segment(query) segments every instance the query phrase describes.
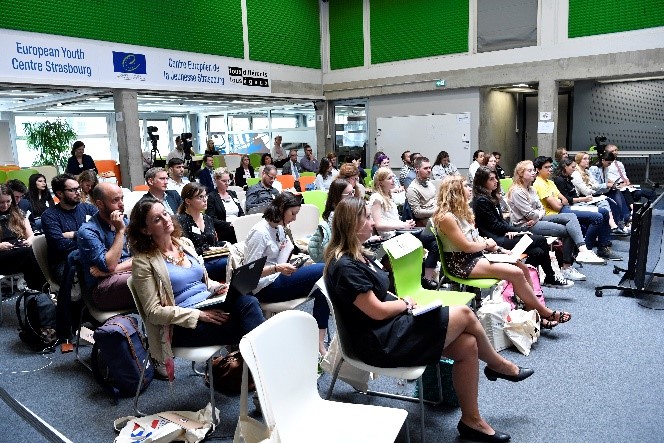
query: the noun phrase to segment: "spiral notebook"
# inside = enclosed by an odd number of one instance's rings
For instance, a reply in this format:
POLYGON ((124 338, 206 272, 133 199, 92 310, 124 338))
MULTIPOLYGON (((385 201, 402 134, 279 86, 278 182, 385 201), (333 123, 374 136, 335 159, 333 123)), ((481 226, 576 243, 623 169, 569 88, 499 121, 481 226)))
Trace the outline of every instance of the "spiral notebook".
POLYGON ((521 256, 529 246, 532 242, 532 238, 528 235, 523 235, 519 242, 513 247, 510 254, 500 253, 485 253, 483 256, 493 263, 514 263, 521 258, 521 256))

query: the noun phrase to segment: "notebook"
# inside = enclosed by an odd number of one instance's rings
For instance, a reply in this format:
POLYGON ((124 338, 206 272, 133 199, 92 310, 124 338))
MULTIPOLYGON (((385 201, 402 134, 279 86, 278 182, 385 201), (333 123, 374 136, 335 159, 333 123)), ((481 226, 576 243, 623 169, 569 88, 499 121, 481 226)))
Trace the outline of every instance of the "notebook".
POLYGON ((216 295, 212 294, 209 298, 191 307, 198 309, 206 308, 222 304, 226 302, 230 304, 233 298, 245 294, 250 294, 257 286, 267 259, 265 256, 259 259, 244 265, 234 270, 231 279, 230 285, 226 295, 216 295))
POLYGON ((523 235, 520 240, 512 249, 510 254, 498 253, 485 253, 483 256, 493 263, 516 263, 516 261, 520 259, 521 256, 529 246, 532 242, 532 238, 528 235, 523 235))

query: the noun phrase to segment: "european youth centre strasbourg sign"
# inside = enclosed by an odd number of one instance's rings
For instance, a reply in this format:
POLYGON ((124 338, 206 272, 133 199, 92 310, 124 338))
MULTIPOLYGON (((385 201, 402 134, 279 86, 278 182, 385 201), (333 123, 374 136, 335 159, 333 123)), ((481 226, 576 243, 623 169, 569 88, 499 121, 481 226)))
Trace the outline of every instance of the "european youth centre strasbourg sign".
POLYGON ((208 92, 236 92, 271 93, 270 73, 263 65, 225 57, 135 46, 0 29, 0 82, 24 83, 140 89, 182 90, 208 92))

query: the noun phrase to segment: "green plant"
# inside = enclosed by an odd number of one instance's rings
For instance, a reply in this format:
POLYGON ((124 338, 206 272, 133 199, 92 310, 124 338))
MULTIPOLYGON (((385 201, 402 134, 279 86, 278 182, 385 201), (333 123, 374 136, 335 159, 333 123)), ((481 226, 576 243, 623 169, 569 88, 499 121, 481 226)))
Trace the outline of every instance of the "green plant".
POLYGON ((58 167, 62 172, 65 169, 69 155, 72 143, 76 140, 77 136, 73 128, 67 121, 58 119, 52 122, 48 120, 38 123, 24 123, 24 128, 29 149, 38 151, 38 156, 32 166, 50 165, 58 167))

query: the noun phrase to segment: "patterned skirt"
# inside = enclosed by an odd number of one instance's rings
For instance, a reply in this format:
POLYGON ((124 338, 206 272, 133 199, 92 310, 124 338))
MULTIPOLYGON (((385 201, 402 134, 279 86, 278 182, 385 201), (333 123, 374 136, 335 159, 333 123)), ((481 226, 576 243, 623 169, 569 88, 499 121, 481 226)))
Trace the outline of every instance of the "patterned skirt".
POLYGON ((450 274, 456 277, 467 279, 469 275, 476 265, 477 263, 483 256, 483 252, 468 253, 460 251, 454 251, 452 252, 443 252, 447 270, 450 274))

